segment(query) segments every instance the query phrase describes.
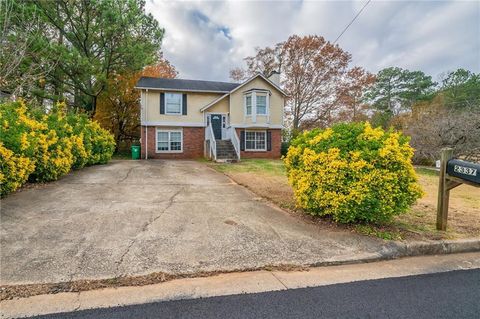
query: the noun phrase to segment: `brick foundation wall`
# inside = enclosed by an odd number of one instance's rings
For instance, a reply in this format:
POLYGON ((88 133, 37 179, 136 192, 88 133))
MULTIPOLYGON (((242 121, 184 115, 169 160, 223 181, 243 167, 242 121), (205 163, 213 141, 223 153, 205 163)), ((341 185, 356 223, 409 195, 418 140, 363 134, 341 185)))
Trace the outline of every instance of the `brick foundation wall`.
MULTIPOLYGON (((241 151, 241 158, 270 158, 277 159, 281 157, 281 129, 268 129, 271 133, 271 151, 241 151)), ((246 130, 242 128, 236 128, 237 135, 240 140, 240 131, 246 130)))
MULTIPOLYGON (((204 146, 205 132, 203 127, 183 127, 183 153, 156 153, 156 126, 149 126, 147 131, 148 133, 148 159, 189 159, 200 158, 204 156, 204 146)), ((145 159, 145 127, 143 125, 141 131, 141 158, 145 159)), ((163 128, 162 126, 157 128, 163 128)))

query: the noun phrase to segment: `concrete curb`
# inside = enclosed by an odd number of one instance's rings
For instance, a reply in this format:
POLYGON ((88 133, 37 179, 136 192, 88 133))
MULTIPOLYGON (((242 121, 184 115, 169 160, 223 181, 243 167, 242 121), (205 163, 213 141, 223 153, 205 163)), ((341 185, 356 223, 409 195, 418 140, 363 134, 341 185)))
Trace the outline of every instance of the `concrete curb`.
POLYGON ((26 298, 7 300, 0 302, 0 318, 14 318, 99 308, 104 308, 174 300, 204 298, 219 296, 282 290, 330 285, 357 281, 409 276, 458 270, 480 269, 480 253, 465 253, 456 255, 442 255, 413 257, 369 263, 354 264, 312 268, 299 271, 260 271, 220 274, 211 277, 179 279, 152 285, 109 288, 77 292, 61 292, 57 294, 38 295, 26 298))
POLYGON ((403 242, 397 241, 387 242, 383 250, 377 254, 379 255, 362 258, 342 260, 324 261, 309 264, 303 266, 310 267, 317 267, 366 263, 408 257, 451 254, 475 252, 480 252, 480 238, 478 239, 450 240, 430 241, 423 241, 403 242))
POLYGON ((458 253, 472 252, 476 252, 480 251, 480 238, 478 239, 450 240, 432 241, 419 241, 403 243, 399 243, 400 245, 399 250, 401 253, 398 257, 410 256, 431 255, 458 253))
MULTIPOLYGON (((69 282, 41 284, 8 285, 0 286, 2 294, 6 294, 18 298, 27 298, 38 295, 72 291, 86 291, 104 288, 114 288, 136 286, 141 286, 162 283, 185 278, 202 278, 214 276, 221 274, 238 273, 249 273, 266 270, 269 271, 295 271, 300 269, 344 265, 348 265, 370 263, 408 257, 452 254, 459 253, 480 252, 480 238, 473 239, 430 241, 423 241, 405 242, 395 241, 385 242, 382 251, 357 258, 334 260, 326 260, 312 263, 300 264, 283 264, 267 265, 244 269, 240 268, 236 269, 220 269, 216 271, 178 274, 158 273, 152 273, 145 275, 85 280, 80 280, 69 282), (76 283, 87 282, 91 284, 91 288, 79 288, 76 283), (138 280, 128 281, 129 277, 138 280), (126 283, 122 283, 122 279, 126 279, 126 283), (32 293, 27 292, 31 290, 36 291, 32 293), (96 282, 100 283, 97 285, 93 284, 96 282)), ((3 295, 0 300, 7 300, 11 298, 6 298, 3 295)))

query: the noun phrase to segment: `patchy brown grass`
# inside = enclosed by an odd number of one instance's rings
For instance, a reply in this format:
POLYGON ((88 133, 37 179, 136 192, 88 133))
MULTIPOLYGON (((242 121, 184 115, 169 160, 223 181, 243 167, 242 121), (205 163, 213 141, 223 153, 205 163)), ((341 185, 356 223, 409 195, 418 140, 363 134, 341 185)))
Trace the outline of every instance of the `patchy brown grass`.
POLYGON ((429 238, 447 238, 451 239, 473 237, 480 237, 480 189, 467 185, 461 185, 450 191, 450 199, 448 223, 448 228, 447 232, 440 232, 435 230, 438 184, 438 177, 435 172, 427 172, 421 169, 417 169, 419 181, 425 194, 411 209, 408 213, 397 217, 395 221, 399 226, 415 233, 419 233, 429 238))
POLYGON ((324 226, 343 229, 391 240, 454 239, 480 237, 480 189, 466 185, 462 185, 452 190, 450 196, 450 201, 448 225, 448 230, 444 232, 435 230, 438 177, 436 172, 421 168, 417 169, 419 180, 425 194, 407 213, 396 217, 391 223, 379 225, 337 225, 328 218, 313 217, 295 208, 295 201, 292 190, 288 183, 282 161, 278 160, 247 160, 234 164, 221 164, 209 163, 209 165, 218 171, 222 172, 240 184, 262 197, 285 209, 291 213, 311 222, 324 226))

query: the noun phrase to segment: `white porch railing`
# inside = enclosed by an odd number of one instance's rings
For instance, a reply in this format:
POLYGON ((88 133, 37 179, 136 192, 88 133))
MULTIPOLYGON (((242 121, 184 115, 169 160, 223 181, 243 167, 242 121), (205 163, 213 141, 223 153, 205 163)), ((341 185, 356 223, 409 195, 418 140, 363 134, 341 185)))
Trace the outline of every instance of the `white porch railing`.
POLYGON ((210 159, 212 159, 212 157, 215 161, 217 160, 216 143, 216 142, 212 126, 210 124, 206 127, 205 134, 205 141, 207 142, 208 146, 208 150, 210 159))
POLYGON ((236 131, 234 127, 231 126, 226 129, 226 135, 227 139, 230 139, 237 155, 237 159, 240 160, 240 141, 236 133, 236 131))

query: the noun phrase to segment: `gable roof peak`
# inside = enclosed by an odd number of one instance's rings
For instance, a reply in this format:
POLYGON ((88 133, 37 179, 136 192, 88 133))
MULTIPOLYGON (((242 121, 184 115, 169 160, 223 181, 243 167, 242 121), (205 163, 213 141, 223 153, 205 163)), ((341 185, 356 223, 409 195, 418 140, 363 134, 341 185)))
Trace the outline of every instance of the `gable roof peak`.
POLYGON ((289 96, 288 95, 285 91, 280 88, 281 87, 269 79, 263 74, 260 72, 255 72, 257 73, 242 83, 238 86, 233 89, 230 93, 232 93, 237 90, 241 87, 245 85, 258 77, 260 77, 268 83, 285 96, 289 96))

